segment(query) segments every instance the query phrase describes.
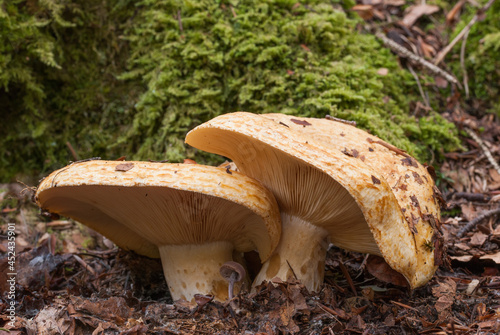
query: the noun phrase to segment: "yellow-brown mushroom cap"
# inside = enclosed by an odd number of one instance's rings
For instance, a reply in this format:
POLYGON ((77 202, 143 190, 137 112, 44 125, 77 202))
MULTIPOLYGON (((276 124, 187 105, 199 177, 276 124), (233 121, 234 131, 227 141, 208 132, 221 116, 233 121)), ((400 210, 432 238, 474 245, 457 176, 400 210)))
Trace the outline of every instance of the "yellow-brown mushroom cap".
POLYGON ((223 241, 232 243, 237 251, 258 250, 263 261, 271 254, 278 242, 281 228, 277 204, 272 194, 257 181, 237 172, 215 167, 193 164, 172 164, 145 162, 96 161, 76 162, 54 172, 44 179, 37 189, 36 196, 37 204, 45 210, 74 218, 108 237, 121 247, 152 257, 158 257, 158 250, 156 246, 206 243, 223 241))
POLYGON ((332 149, 360 160, 379 173, 390 185, 413 235, 421 270, 427 274, 421 281, 431 278, 440 260, 435 258, 439 257, 440 250, 433 250, 435 243, 439 237, 440 215, 440 206, 433 178, 425 167, 410 155, 373 135, 350 124, 324 119, 298 117, 276 113, 261 115, 277 123, 286 123, 291 129, 317 141, 332 149), (438 252, 436 256, 433 251, 438 252))

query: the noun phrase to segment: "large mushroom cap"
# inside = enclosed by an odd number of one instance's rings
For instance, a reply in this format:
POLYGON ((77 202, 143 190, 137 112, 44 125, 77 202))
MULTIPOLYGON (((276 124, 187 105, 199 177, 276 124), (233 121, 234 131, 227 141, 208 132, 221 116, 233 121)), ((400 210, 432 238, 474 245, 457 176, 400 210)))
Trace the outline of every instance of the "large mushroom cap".
POLYGON ((338 121, 325 119, 297 117, 277 113, 261 115, 278 123, 285 123, 293 130, 322 143, 332 149, 357 158, 379 173, 389 183, 403 213, 407 223, 413 233, 415 246, 418 251, 417 256, 422 268, 427 268, 429 275, 433 274, 437 264, 441 262, 440 255, 440 196, 437 192, 433 178, 425 167, 408 154, 375 136, 350 124, 338 121), (433 253, 434 243, 436 247, 433 253))
MULTIPOLYGON (((406 277, 412 286, 418 286, 428 274, 422 274, 417 259, 413 237, 390 186, 381 175, 356 158, 331 149, 319 142, 292 130, 287 122, 275 122, 260 115, 238 112, 217 117, 197 127, 187 135, 185 142, 200 149, 225 156, 233 160, 242 172, 259 180, 274 193, 282 211, 283 235, 276 252, 286 249, 286 257, 293 258, 294 248, 300 264, 292 265, 294 274, 303 278, 308 277, 311 265, 301 263, 300 259, 308 258, 293 239, 298 239, 302 236, 291 236, 292 241, 282 242, 288 240, 286 222, 292 222, 292 225, 311 226, 304 235, 329 237, 333 243, 349 250, 382 255, 391 266, 406 277)), ((291 259, 277 261, 273 256, 265 269, 267 280, 275 274, 274 264, 280 263, 282 269, 291 259)), ((307 287, 318 289, 318 279, 323 277, 321 272, 307 287)), ((287 278, 289 274, 277 274, 287 278)))
MULTIPOLYGON (((180 258, 198 249, 197 245, 213 245, 224 249, 224 257, 230 257, 232 250, 243 251, 257 250, 263 260, 268 258, 277 244, 280 236, 280 224, 279 211, 273 195, 257 181, 237 172, 215 167, 193 164, 170 164, 142 162, 88 161, 72 164, 49 175, 39 186, 36 193, 36 202, 43 209, 73 218, 104 234, 118 245, 148 256, 157 256, 159 247, 164 266, 174 258, 180 258), (187 245, 189 250, 182 249, 187 245)), ((219 266, 230 259, 220 259, 214 265, 218 277, 219 266)), ((190 298, 188 293, 176 297, 190 298)), ((210 258, 205 249, 205 258, 210 258)), ((167 275, 168 286, 176 284, 169 282, 167 275)), ((201 278, 204 270, 199 269, 201 278)), ((203 292, 214 294, 218 292, 203 292)))

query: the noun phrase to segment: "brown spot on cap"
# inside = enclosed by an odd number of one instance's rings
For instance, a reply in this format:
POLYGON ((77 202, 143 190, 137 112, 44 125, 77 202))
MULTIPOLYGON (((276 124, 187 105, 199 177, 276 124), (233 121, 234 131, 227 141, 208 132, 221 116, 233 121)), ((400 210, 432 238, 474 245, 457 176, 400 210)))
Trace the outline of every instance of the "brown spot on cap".
POLYGON ((355 149, 348 150, 347 148, 344 148, 344 150, 342 150, 342 153, 346 154, 348 156, 356 158, 359 156, 359 152, 355 149))
POLYGON ((414 171, 412 171, 413 176, 416 182, 420 185, 422 185, 424 183, 422 179, 418 173, 414 171))
POLYGON ((416 161, 411 157, 406 157, 403 159, 401 159, 402 165, 411 166, 418 168, 418 165, 416 161))
POLYGON ((416 196, 415 195, 411 195, 413 196, 410 196, 411 202, 412 200, 412 205, 415 207, 420 207, 419 201, 418 200, 416 196))
POLYGON ((381 181, 377 178, 375 176, 371 175, 371 177, 373 184, 381 184, 381 181))

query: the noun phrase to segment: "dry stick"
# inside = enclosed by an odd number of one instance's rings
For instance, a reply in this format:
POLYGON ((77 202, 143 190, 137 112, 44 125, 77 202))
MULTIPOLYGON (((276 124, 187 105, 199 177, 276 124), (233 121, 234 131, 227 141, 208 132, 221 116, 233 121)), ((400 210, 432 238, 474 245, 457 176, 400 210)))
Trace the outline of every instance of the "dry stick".
POLYGON ((459 41, 464 37, 466 33, 468 33, 473 25, 478 21, 480 16, 491 7, 495 0, 490 0, 480 9, 479 9, 475 16, 471 20, 453 40, 450 44, 440 51, 436 56, 434 61, 434 65, 438 65, 455 45, 459 41))
POLYGON ((460 61, 461 67, 463 74, 463 81, 466 97, 468 100, 469 96, 468 77, 466 68, 465 63, 465 56, 466 42, 470 31, 466 31, 468 32, 464 35, 461 47, 460 57, 460 61))
POLYGON ((397 53, 402 57, 406 57, 413 61, 422 65, 427 68, 434 73, 443 77, 448 81, 453 83, 457 85, 461 90, 462 88, 460 82, 452 75, 428 61, 410 51, 392 40, 388 38, 381 32, 376 32, 375 36, 382 40, 384 44, 397 53))
POLYGON ((330 115, 326 115, 325 118, 328 120, 339 122, 354 126, 356 127, 356 121, 345 120, 340 118, 334 117, 330 115))
POLYGON ((88 271, 94 276, 96 276, 96 273, 92 267, 86 263, 83 259, 78 256, 74 254, 73 253, 73 257, 88 271))
POLYGON ((179 8, 177 15, 177 16, 179 27, 180 32, 183 33, 183 28, 181 16, 181 11, 179 8))
POLYGON ((68 142, 67 140, 66 145, 70 151, 75 161, 78 161, 79 159, 79 158, 76 152, 73 147, 69 141, 68 142))
POLYGON ((411 66, 410 64, 408 67, 411 73, 414 77, 417 83, 419 90, 420 93, 424 102, 427 107, 430 107, 430 105, 425 95, 419 79, 417 75, 411 66))
POLYGON ((493 166, 498 173, 500 174, 500 167, 499 165, 493 157, 491 153, 488 148, 477 134, 472 130, 468 128, 464 128, 465 130, 480 146, 488 160, 493 166))
POLYGON ((500 207, 498 207, 498 208, 486 211, 481 212, 481 214, 476 217, 476 218, 469 222, 463 227, 460 230, 457 234, 457 238, 462 238, 464 234, 468 232, 470 230, 476 225, 483 220, 491 216, 498 214, 500 214, 500 207))

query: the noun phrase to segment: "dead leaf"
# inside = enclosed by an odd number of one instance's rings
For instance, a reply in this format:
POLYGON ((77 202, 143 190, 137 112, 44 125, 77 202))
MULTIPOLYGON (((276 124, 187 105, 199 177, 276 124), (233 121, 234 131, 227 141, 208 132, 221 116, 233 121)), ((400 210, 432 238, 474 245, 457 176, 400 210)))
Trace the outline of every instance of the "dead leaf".
POLYGON ((443 88, 443 89, 448 87, 448 81, 442 77, 440 76, 435 76, 434 79, 435 83, 438 88, 443 88))
POLYGON ((431 45, 426 43, 420 36, 418 36, 418 40, 420 48, 425 58, 430 59, 435 55, 436 51, 431 45))
POLYGON ((373 18, 374 14, 373 7, 372 5, 356 5, 350 9, 352 9, 354 11, 363 19, 365 20, 369 20, 373 18))
POLYGON ((471 255, 465 255, 463 256, 450 256, 451 259, 466 263, 470 261, 475 256, 471 255))
POLYGON ((370 274, 382 281, 396 285, 406 287, 408 286, 408 283, 404 276, 391 268, 385 261, 382 257, 370 255, 367 262, 367 269, 370 274))
POLYGON ((439 282, 438 285, 432 288, 432 294, 438 299, 435 304, 436 310, 440 313, 450 308, 453 304, 455 300, 455 297, 457 286, 456 282, 450 278, 446 278, 443 282, 439 282))
POLYGON ((493 260, 496 264, 500 264, 500 252, 495 253, 497 254, 485 255, 480 257, 480 259, 489 259, 493 260))
POLYGON ((132 163, 121 163, 123 164, 119 164, 115 167, 115 171, 119 171, 124 172, 131 170, 134 166, 134 164, 132 163))
POLYGON ((439 11, 440 8, 438 6, 423 4, 421 5, 411 6, 409 11, 404 17, 402 21, 402 22, 405 26, 410 27, 421 17, 425 15, 429 15, 439 11))
POLYGON ((474 246, 481 246, 487 239, 488 237, 489 236, 481 232, 476 232, 471 238, 470 242, 469 243, 474 246))
POLYGON ((450 10, 446 16, 446 24, 449 26, 451 26, 455 20, 456 21, 458 19, 459 13, 466 1, 467 0, 460 0, 460 1, 456 3, 454 7, 450 10))
POLYGON ((77 311, 90 316, 96 317, 102 320, 110 321, 114 322, 118 325, 125 323, 131 315, 132 311, 123 297, 112 297, 106 300, 100 300, 95 302, 79 297, 71 297, 72 302, 76 310, 77 311))
POLYGON ((441 282, 440 281, 437 285, 432 288, 432 294, 436 297, 438 298, 444 296, 453 296, 455 295, 457 286, 455 281, 453 279, 449 278, 445 278, 445 280, 441 282))
POLYGON ((377 74, 381 75, 382 76, 386 76, 389 72, 390 71, 386 68, 381 68, 377 70, 377 74))

